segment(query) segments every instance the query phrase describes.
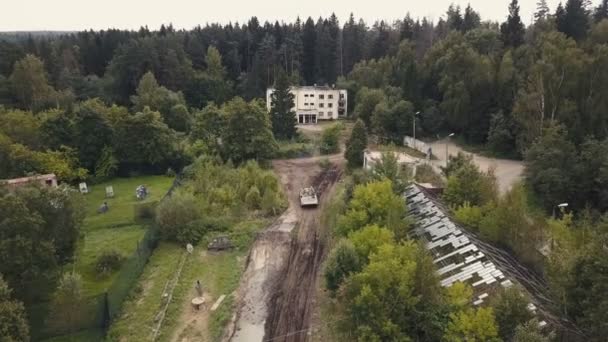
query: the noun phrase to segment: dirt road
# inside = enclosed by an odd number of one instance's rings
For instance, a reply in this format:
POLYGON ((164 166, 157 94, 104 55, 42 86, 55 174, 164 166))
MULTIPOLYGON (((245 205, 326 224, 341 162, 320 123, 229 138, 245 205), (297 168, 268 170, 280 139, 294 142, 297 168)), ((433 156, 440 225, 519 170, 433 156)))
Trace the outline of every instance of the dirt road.
POLYGON ((315 290, 318 269, 324 252, 324 245, 321 239, 319 220, 321 211, 333 190, 333 186, 341 175, 344 165, 342 154, 329 157, 333 166, 323 171, 319 166, 320 157, 274 161, 273 166, 289 199, 289 208, 277 221, 263 232, 256 240, 250 254, 247 267, 238 292, 237 310, 232 327, 227 335, 229 341, 259 341, 272 339, 274 341, 303 341, 307 338, 306 330, 309 324, 312 304, 311 300, 315 290), (302 209, 299 205, 299 189, 312 185, 318 190, 321 205, 315 209, 302 209))
MULTIPOLYGON (((448 152, 450 156, 454 156, 461 152, 468 154, 473 155, 474 161, 482 171, 486 171, 491 167, 495 168, 495 173, 498 183, 500 192, 505 193, 511 188, 513 184, 521 180, 524 169, 524 165, 521 161, 502 159, 490 158, 471 153, 465 151, 457 145, 450 141, 451 142, 447 142, 448 152)), ((446 140, 437 141, 430 144, 434 154, 438 159, 432 162, 438 167, 441 166, 445 166, 446 150, 446 140)))

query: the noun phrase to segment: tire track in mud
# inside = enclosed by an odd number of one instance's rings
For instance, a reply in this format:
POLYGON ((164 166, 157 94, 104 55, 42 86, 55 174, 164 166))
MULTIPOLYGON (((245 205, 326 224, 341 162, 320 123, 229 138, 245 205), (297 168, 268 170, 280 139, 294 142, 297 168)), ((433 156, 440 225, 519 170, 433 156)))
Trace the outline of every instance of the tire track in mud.
POLYGON ((298 227, 298 235, 292 241, 288 260, 284 272, 279 273, 280 277, 275 284, 274 294, 268 305, 270 309, 265 329, 265 340, 280 341, 305 341, 308 337, 308 331, 310 324, 312 307, 318 273, 325 251, 325 244, 321 237, 320 214, 332 191, 335 183, 341 175, 340 169, 334 165, 330 168, 322 171, 311 182, 317 191, 321 201, 319 208, 315 209, 303 209, 300 216, 301 220, 298 227))
POLYGON ((319 166, 319 158, 309 158, 273 161, 273 167, 281 182, 289 201, 289 209, 271 225, 258 235, 248 257, 246 268, 236 295, 236 307, 235 312, 222 341, 253 342, 270 340, 277 341, 302 341, 306 339, 306 333, 293 333, 309 326, 318 270, 325 251, 319 228, 320 216, 327 199, 333 190, 333 185, 340 178, 344 164, 342 154, 328 157, 332 164, 330 168, 322 170, 319 166), (320 201, 319 207, 312 209, 302 209, 299 204, 299 189, 313 185, 317 190, 320 201))

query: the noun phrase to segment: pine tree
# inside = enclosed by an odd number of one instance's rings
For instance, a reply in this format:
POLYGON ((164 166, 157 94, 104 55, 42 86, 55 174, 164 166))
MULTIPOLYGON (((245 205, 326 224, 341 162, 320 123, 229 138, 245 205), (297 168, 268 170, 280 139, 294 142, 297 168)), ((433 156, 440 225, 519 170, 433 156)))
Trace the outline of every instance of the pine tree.
POLYGON ((520 13, 519 15, 520 8, 517 0, 512 0, 509 6, 509 14, 506 22, 501 25, 501 29, 502 39, 505 45, 511 47, 518 47, 524 43, 525 28, 521 20, 520 13))
POLYGON ((345 156, 348 162, 348 167, 352 169, 363 166, 363 157, 364 151, 367 146, 367 134, 365 124, 360 118, 355 124, 352 131, 346 147, 345 156))
POLYGON ((600 22, 601 20, 608 19, 608 0, 602 0, 601 4, 595 9, 594 18, 596 22, 600 22))
POLYGON ((583 40, 586 36, 589 28, 589 19, 588 12, 585 6, 585 2, 582 0, 568 0, 566 4, 562 18, 557 17, 558 25, 558 29, 569 37, 577 41, 583 40))
POLYGON ((296 114, 293 110, 294 106, 294 96, 290 91, 289 79, 284 71, 280 71, 275 84, 275 88, 273 93, 271 96, 271 106, 270 115, 272 123, 273 133, 277 139, 292 139, 296 134, 296 125, 297 123, 296 114))
POLYGON ((469 4, 466 8, 463 20, 463 26, 462 28, 464 32, 466 32, 474 29, 480 26, 481 19, 480 16, 469 4))
POLYGON ((303 30, 302 36, 303 48, 303 60, 302 71, 304 80, 307 85, 312 85, 315 81, 315 77, 316 63, 315 59, 316 54, 315 51, 317 36, 315 25, 313 19, 309 17, 305 23, 303 30))
POLYGON ((537 9, 534 15, 535 21, 537 21, 546 19, 548 14, 549 14, 550 10, 547 4, 546 0, 539 0, 537 3, 537 9))

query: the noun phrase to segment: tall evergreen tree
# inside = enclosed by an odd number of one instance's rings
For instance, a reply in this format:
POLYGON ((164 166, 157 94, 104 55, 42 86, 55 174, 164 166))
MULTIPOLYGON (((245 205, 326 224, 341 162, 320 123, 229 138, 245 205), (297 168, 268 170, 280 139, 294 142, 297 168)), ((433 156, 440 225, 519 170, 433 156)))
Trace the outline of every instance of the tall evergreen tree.
POLYGON ((316 58, 316 52, 315 54, 317 35, 314 20, 309 16, 304 26, 302 35, 303 51, 303 59, 302 72, 304 80, 307 85, 311 85, 315 82, 316 58))
POLYGON ((586 37, 589 26, 589 16, 583 0, 568 0, 565 7, 563 16, 557 18, 558 25, 558 29, 569 37, 578 41, 582 40, 586 37))
POLYGON ((345 153, 345 157, 348 163, 348 167, 352 169, 363 166, 363 156, 364 152, 367 147, 367 135, 366 128, 364 122, 360 119, 358 119, 354 126, 347 144, 345 153))
POLYGON ((520 13, 520 8, 517 0, 512 0, 509 6, 509 14, 506 22, 501 25, 501 29, 502 39, 505 45, 511 47, 518 47, 525 42, 524 41, 525 28, 521 20, 520 13))
POLYGON ((608 0, 602 0, 601 4, 595 9, 594 18, 596 22, 600 22, 601 20, 608 19, 608 0))
POLYGON ((547 18, 547 17, 550 12, 550 10, 547 4, 546 0, 539 0, 537 3, 537 9, 535 13, 534 14, 535 21, 543 20, 547 18))
POLYGON ((271 96, 271 108, 270 113, 273 132, 277 139, 292 139, 296 134, 296 125, 297 123, 296 114, 293 110, 294 104, 294 96, 290 91, 290 82, 285 72, 281 70, 275 83, 275 88, 273 93, 271 96))
POLYGON ((465 32, 472 30, 480 26, 481 20, 480 15, 472 8, 470 4, 466 7, 463 20, 463 24, 462 29, 465 32))

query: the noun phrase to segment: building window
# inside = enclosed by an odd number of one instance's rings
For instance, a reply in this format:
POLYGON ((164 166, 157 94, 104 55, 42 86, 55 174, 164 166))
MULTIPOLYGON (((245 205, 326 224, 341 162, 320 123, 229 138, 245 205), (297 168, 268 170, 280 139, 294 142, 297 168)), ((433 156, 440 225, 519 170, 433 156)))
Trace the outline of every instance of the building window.
POLYGON ((328 116, 333 116, 333 112, 329 111, 331 112, 327 112, 328 116))
POLYGON ((322 94, 320 94, 319 97, 319 99, 324 99, 324 95, 322 94))
POLYGON ((314 97, 314 94, 311 94, 308 96, 313 97, 314 97))
POLYGON ((340 95, 340 99, 344 99, 344 94, 341 93, 340 95))
MULTIPOLYGON (((319 103, 319 107, 322 108, 324 108, 324 103, 319 103)), ((331 108, 331 103, 330 106, 331 108)))
POLYGON ((333 103, 328 103, 328 107, 331 108, 333 107, 333 103))
POLYGON ((319 114, 321 117, 324 116, 324 112, 319 112, 319 114))
POLYGON ((328 97, 328 99, 333 99, 333 94, 329 94, 328 97))
POLYGON ((310 95, 306 94, 305 93, 304 97, 308 97, 310 95))

